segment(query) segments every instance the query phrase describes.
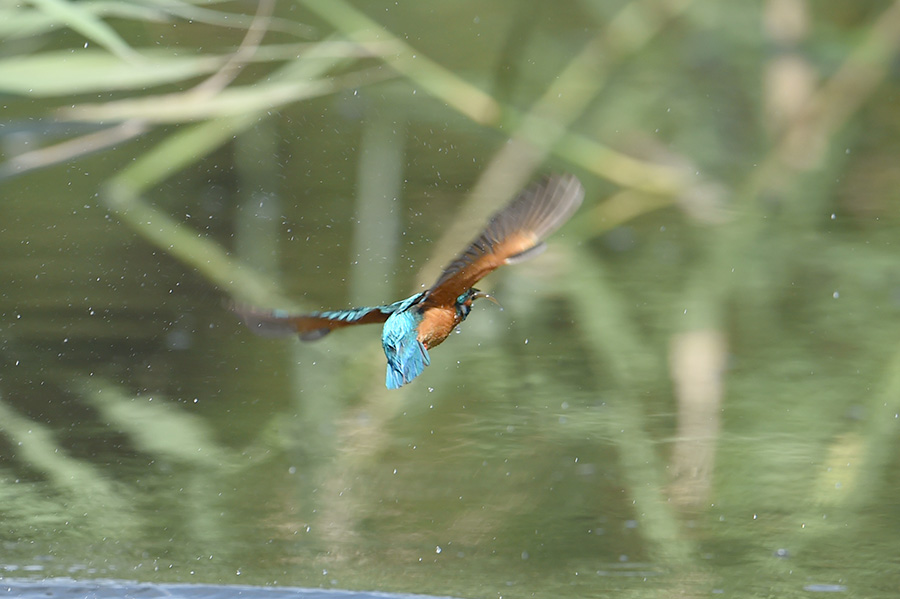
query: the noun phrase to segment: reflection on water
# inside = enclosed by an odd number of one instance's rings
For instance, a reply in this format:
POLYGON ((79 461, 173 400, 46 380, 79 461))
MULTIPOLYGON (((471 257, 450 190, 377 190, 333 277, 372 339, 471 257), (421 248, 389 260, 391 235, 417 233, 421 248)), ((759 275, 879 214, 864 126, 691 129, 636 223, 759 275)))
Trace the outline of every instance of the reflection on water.
MULTIPOLYGON (((583 342, 559 332, 571 327, 571 316, 531 318, 524 312, 479 310, 463 333, 444 343, 423 383, 400 397, 382 389, 377 339, 336 337, 311 356, 303 346, 253 338, 222 309, 189 350, 158 349, 141 357, 149 370, 160 373, 159 392, 130 387, 120 365, 95 364, 93 373, 20 365, 6 381, 3 405, 5 561, 6 575, 77 576, 150 580, 295 585, 477 595, 476 587, 502 594, 560 593, 687 588, 708 592, 771 588, 829 590, 862 585, 891 555, 898 520, 877 497, 859 497, 866 438, 850 432, 864 422, 845 408, 826 418, 809 416, 814 407, 779 395, 779 389, 814 389, 814 382, 792 384, 813 361, 790 367, 767 347, 764 359, 734 348, 756 366, 736 365, 727 372, 733 386, 719 426, 689 437, 691 410, 666 408, 664 377, 649 380, 642 390, 597 386, 592 371, 609 367, 589 362, 583 342), (868 551, 848 556, 846 546, 859 546, 855 535, 864 535, 868 551), (339 365, 372 374, 341 380, 339 365), (778 417, 753 414, 765 402, 778 417), (365 388, 366 394, 341 395, 349 387, 365 388), (295 388, 324 380, 320 389, 295 388)), ((552 297, 538 301, 536 307, 554 305, 552 297)))
MULTIPOLYGON (((195 113, 112 150, 55 162, 59 152, 34 156, 3 136, 3 152, 28 157, 33 172, 14 178, 4 162, 0 235, 0 576, 15 579, 17 592, 65 593, 92 579, 405 592, 457 597, 792 596, 829 592, 892 598, 900 591, 897 434, 900 410, 898 243, 894 174, 893 45, 900 32, 893 10, 874 5, 828 16, 799 0, 770 0, 762 16, 748 4, 722 19, 713 8, 661 3, 653 20, 587 2, 538 18, 496 2, 454 5, 426 2, 384 11, 380 43, 360 48, 335 43, 265 46, 240 75, 258 83, 207 98, 217 120, 195 113), (536 259, 492 274, 483 284, 504 306, 476 305, 462 329, 434 351, 426 373, 398 393, 384 389, 384 360, 378 327, 343 331, 313 344, 253 337, 228 309, 229 300, 315 309, 386 303, 426 284, 523 180, 540 171, 577 172, 588 191, 583 208, 536 259), (814 15, 833 38, 819 40, 814 15)), ((376 18, 341 1, 280 5, 271 35, 294 35, 299 5, 317 12, 302 15, 343 39, 349 26, 376 18)), ((98 95, 163 93, 152 85, 188 85, 148 64, 133 76, 161 78, 62 96, 64 106, 98 95)), ((60 133, 41 119, 60 94, 14 105, 18 141, 60 133)), ((197 110, 191 95, 112 109, 197 110)), ((175 35, 157 20, 137 16, 142 44, 175 35)), ((26 75, 0 60, 0 87, 26 75)), ((203 47, 239 46, 204 28, 203 47)), ((190 18, 213 28, 222 14, 201 11, 190 18)), ((182 77, 199 77, 218 60, 205 61, 182 77)))

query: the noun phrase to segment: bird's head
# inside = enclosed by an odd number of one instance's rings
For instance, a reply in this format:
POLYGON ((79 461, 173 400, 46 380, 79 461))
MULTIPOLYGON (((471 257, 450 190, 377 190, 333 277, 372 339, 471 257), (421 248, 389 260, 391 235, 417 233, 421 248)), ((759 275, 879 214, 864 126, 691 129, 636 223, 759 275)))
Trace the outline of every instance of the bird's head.
POLYGON ((467 317, 475 300, 484 298, 496 304, 502 311, 502 307, 497 299, 489 294, 481 291, 475 288, 470 288, 458 297, 456 301, 456 308, 463 320, 467 317))

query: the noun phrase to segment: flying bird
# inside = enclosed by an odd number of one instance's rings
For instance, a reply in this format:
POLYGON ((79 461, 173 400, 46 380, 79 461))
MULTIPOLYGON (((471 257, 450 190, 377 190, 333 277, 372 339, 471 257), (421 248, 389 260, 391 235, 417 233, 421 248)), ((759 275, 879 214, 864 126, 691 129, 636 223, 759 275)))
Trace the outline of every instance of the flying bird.
POLYGON ((297 315, 282 310, 264 311, 237 305, 235 309, 252 331, 265 336, 280 336, 299 334, 300 340, 311 341, 319 339, 336 329, 354 325, 383 323, 382 344, 387 360, 386 387, 396 389, 416 378, 430 362, 429 351, 444 341, 455 328, 467 318, 476 299, 492 297, 473 287, 477 282, 501 265, 516 263, 532 257, 544 249, 544 239, 564 224, 581 205, 585 191, 576 176, 567 174, 548 176, 524 190, 504 208, 493 215, 482 233, 444 269, 436 282, 428 289, 392 304, 343 310, 315 312, 297 315))

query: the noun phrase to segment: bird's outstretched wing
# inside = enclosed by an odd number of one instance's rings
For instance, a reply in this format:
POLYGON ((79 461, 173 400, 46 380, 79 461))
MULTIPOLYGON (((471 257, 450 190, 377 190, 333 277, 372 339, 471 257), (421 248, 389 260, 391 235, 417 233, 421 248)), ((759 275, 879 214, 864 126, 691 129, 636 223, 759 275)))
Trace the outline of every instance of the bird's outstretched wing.
POLYGON ((264 311, 248 306, 234 305, 233 309, 253 332, 263 336, 272 337, 286 336, 297 333, 303 341, 319 340, 333 330, 354 325, 380 323, 384 323, 392 313, 398 309, 403 301, 388 305, 332 311, 315 312, 306 314, 292 314, 283 310, 264 311))
POLYGON ((503 209, 493 215, 484 231, 445 269, 437 281, 426 293, 423 305, 446 306, 453 305, 458 297, 470 288, 479 280, 501 265, 513 263, 532 257, 544 248, 543 240, 567 221, 582 203, 585 189, 573 174, 548 176, 523 191, 503 209))

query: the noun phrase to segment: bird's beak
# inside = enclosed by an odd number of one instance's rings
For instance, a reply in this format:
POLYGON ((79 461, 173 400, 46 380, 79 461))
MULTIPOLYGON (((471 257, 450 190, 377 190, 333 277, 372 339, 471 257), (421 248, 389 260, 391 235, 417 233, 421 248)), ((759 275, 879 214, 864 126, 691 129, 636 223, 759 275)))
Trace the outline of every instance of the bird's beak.
POLYGON ((479 299, 486 299, 490 301, 498 306, 500 310, 503 310, 503 307, 497 299, 493 296, 484 292, 478 291, 472 295, 472 301, 479 299))

